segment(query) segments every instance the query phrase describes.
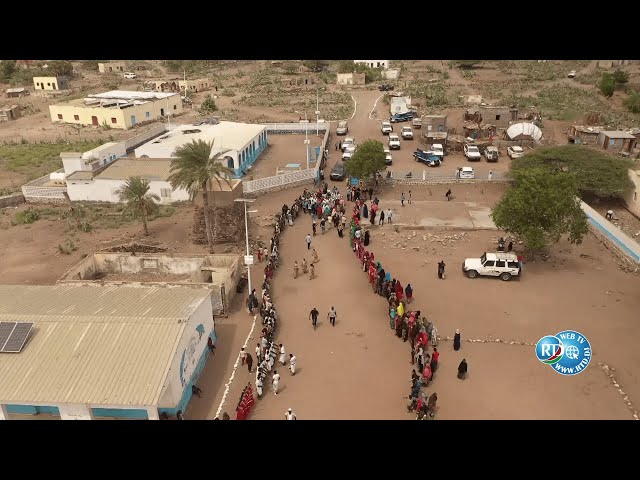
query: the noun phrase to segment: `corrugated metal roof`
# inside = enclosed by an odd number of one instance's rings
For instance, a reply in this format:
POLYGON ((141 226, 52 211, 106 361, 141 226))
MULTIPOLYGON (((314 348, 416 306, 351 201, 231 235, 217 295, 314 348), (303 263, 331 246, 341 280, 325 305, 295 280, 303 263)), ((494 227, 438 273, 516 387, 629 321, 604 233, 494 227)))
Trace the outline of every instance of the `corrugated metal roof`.
POLYGON ((137 176, 149 180, 167 180, 170 174, 171 159, 137 159, 121 158, 112 164, 102 172, 95 177, 101 179, 125 180, 133 176, 137 176))
POLYGON ((175 287, 92 286, 85 285, 21 286, 0 286, 0 321, 34 321, 34 330, 23 351, 18 354, 0 354, 0 403, 76 403, 98 405, 153 406, 158 404, 170 365, 188 319, 201 304, 209 299, 209 290, 175 287))

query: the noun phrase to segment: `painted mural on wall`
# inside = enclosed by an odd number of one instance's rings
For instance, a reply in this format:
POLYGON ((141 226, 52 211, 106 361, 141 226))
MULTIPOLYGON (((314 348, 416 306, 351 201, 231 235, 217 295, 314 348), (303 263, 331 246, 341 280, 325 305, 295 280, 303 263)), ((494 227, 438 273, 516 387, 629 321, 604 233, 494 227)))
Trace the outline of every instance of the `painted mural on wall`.
POLYGON ((196 328, 188 342, 187 346, 183 352, 180 367, 180 377, 182 388, 185 388, 196 368, 199 358, 197 352, 203 350, 198 347, 202 340, 206 342, 205 333, 205 328, 203 324, 199 324, 196 328))

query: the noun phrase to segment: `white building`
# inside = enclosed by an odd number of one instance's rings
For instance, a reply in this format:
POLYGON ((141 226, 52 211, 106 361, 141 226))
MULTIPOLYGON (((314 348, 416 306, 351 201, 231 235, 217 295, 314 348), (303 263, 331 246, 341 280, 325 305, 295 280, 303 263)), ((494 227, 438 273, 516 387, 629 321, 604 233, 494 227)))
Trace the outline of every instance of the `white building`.
POLYGON ((14 418, 19 415, 44 413, 70 420, 87 420, 95 418, 158 419, 162 412, 174 416, 178 410, 185 411, 191 397, 191 388, 202 370, 209 354, 207 343, 209 336, 215 341, 215 328, 209 290, 189 287, 80 286, 65 285, 43 286, 1 285, 0 290, 0 322, 33 322, 33 327, 20 353, 0 353, 0 419, 14 418))
POLYGON ((389 68, 389 60, 354 60, 355 65, 356 64, 366 64, 368 67, 373 68, 380 68, 385 69, 389 68))
POLYGON ((160 137, 152 140, 135 149, 136 157, 141 158, 145 156, 151 158, 175 158, 176 149, 194 140, 203 140, 207 142, 214 141, 213 155, 228 149, 223 160, 224 165, 232 170, 236 178, 244 176, 267 145, 267 133, 264 125, 223 121, 217 124, 181 125, 169 131, 160 137))
POLYGON ((191 200, 188 192, 181 188, 174 190, 168 180, 170 175, 171 159, 167 158, 145 158, 139 159, 121 158, 96 171, 88 171, 82 170, 74 172, 66 177, 67 192, 71 201, 89 201, 115 203, 121 202, 117 191, 123 187, 128 178, 138 176, 150 182, 150 192, 159 196, 162 204, 191 200))
POLYGON ((95 148, 95 149, 82 153, 78 152, 62 152, 60 156, 63 162, 64 171, 66 175, 79 171, 93 172, 121 157, 126 156, 125 142, 109 142, 95 148))

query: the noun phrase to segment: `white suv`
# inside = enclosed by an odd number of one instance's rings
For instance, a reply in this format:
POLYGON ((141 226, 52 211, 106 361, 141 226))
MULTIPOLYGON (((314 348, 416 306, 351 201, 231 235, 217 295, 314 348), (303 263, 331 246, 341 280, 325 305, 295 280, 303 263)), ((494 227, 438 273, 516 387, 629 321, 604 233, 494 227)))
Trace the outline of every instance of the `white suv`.
POLYGON ((400 149, 400 140, 397 134, 389 134, 389 138, 388 145, 389 149, 393 150, 394 149, 400 149))
POLYGON ((520 276, 522 269, 521 265, 516 254, 500 252, 496 253, 485 253, 479 258, 469 258, 464 261, 462 267, 463 272, 470 278, 475 278, 479 276, 489 276, 500 277, 501 280, 508 281, 514 276, 520 276))
POLYGON ((347 147, 342 155, 342 160, 345 161, 351 159, 356 150, 355 144, 347 147))
POLYGON ((404 126, 406 127, 402 127, 401 134, 402 138, 407 140, 411 140, 414 138, 412 128, 409 126, 404 126))
POLYGON ((383 121, 381 125, 381 130, 383 134, 383 135, 387 135, 391 133, 393 131, 393 127, 389 121, 383 121))
POLYGON ((524 156, 524 150, 519 146, 512 146, 507 148, 507 153, 509 157, 509 158, 514 159, 524 156))
POLYGON ((463 148, 464 152, 464 156, 470 161, 480 161, 481 159, 481 155, 478 147, 474 145, 465 144, 463 148))

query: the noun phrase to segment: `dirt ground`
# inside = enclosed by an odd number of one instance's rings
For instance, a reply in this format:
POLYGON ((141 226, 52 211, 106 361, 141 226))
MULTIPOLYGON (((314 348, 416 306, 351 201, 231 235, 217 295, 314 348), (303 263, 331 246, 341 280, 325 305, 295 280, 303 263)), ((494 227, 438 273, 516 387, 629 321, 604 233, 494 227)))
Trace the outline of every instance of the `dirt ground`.
MULTIPOLYGON (((580 247, 559 243, 548 261, 525 262, 523 279, 507 283, 492 278, 471 280, 463 276, 458 267, 466 257, 477 256, 494 246, 497 232, 471 231, 457 240, 435 241, 423 240, 421 230, 410 242, 421 249, 394 247, 396 235, 413 235, 409 230, 396 234, 391 225, 372 230, 371 249, 393 275, 413 285, 416 299, 411 307, 425 312, 444 338, 460 328, 464 340, 500 339, 534 344, 541 336, 570 328, 584 333, 591 342, 595 353, 587 372, 574 378, 563 378, 538 362, 532 346, 503 343, 464 343, 460 352, 453 352, 450 342, 441 342, 441 364, 428 394, 437 390, 440 404, 438 419, 629 419, 633 416, 620 395, 598 365, 598 361, 615 368, 617 378, 631 400, 639 397, 640 387, 633 367, 640 359, 632 338, 639 333, 635 315, 640 306, 638 278, 620 270, 602 245, 589 235, 580 247), (462 383, 455 376, 457 365, 464 356, 469 363, 470 377, 462 383), (444 258, 449 274, 446 281, 437 280, 436 263, 444 258)), ((282 235, 281 246, 282 262, 273 282, 274 298, 281 320, 277 340, 298 357, 298 370, 294 378, 283 368, 280 394, 274 396, 270 391, 254 410, 253 419, 279 419, 290 406, 301 419, 410 419, 405 410, 411 369, 409 347, 394 336, 388 326, 384 300, 373 295, 345 239, 339 239, 333 230, 312 239, 320 256, 316 279, 292 278, 292 263, 308 255, 304 242, 310 220, 303 216, 282 235), (307 312, 315 306, 321 313, 318 331, 312 331, 307 312), (325 314, 333 304, 339 313, 336 328, 329 325, 325 314)), ((213 418, 252 321, 237 299, 234 314, 217 322, 219 345, 215 359, 207 365, 199 383, 205 392, 202 399, 194 398, 187 413, 190 418, 213 418)), ((243 386, 256 378, 241 366, 236 372, 224 409, 232 412, 243 386)), ((259 199, 254 205, 261 213, 289 201, 296 194, 290 190, 259 199)), ((429 234, 443 239, 458 232, 430 229, 429 234)), ((252 350, 259 335, 259 323, 247 346, 252 350)), ((382 207, 393 199, 380 193, 382 207)), ((260 276, 257 265, 253 270, 255 278, 260 276)))
MULTIPOLYGON (((306 152, 304 143, 305 135, 269 135, 268 140, 268 148, 259 156, 257 161, 252 166, 248 177, 255 179, 273 176, 277 174, 277 169, 284 167, 288 164, 299 164, 301 169, 306 168, 306 152)), ((322 131, 317 137, 315 130, 309 132, 307 137, 310 141, 310 148, 313 149, 322 145, 323 135, 322 131)))

